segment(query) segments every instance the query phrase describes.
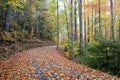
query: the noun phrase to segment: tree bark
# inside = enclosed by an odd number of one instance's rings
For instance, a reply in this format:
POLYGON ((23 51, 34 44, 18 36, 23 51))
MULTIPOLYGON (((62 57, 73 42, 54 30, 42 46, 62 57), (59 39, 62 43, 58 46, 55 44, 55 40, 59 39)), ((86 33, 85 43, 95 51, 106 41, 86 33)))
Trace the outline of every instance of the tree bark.
POLYGON ((94 21, 94 37, 95 37, 97 33, 96 30, 96 12, 95 10, 94 21))
POLYGON ((74 19, 75 32, 75 40, 77 41, 78 40, 77 35, 78 31, 77 30, 77 16, 76 18, 77 14, 77 7, 76 9, 77 2, 78 1, 74 0, 74 8, 75 6, 74 11, 74 16, 75 14, 74 19))
POLYGON ((87 41, 90 42, 90 30, 89 25, 90 25, 89 21, 89 17, 88 15, 87 22, 88 22, 87 27, 88 34, 87 35, 87 41))
POLYGON ((107 26, 106 28, 107 22, 105 25, 105 37, 107 40, 107 32, 108 34, 107 26))
POLYGON ((92 39, 94 35, 94 16, 93 12, 94 14, 93 6, 92 4, 92 22, 91 31, 92 39))
POLYGON ((84 36, 85 48, 86 46, 86 18, 84 18, 84 36))
POLYGON ((80 33, 80 54, 83 54, 82 49, 83 51, 82 40, 83 42, 83 37, 82 28, 83 30, 82 25, 82 0, 78 0, 79 13, 79 21, 80 33))
POLYGON ((114 40, 114 17, 113 14, 114 16, 113 11, 113 0, 110 0, 110 4, 111 14, 111 40, 114 40))
POLYGON ((119 21, 119 28, 118 32, 119 31, 118 33, 119 37, 119 41, 120 39, 120 18, 119 21))
POLYGON ((5 31, 8 32, 10 27, 10 13, 11 9, 10 11, 10 5, 7 6, 6 18, 5 27, 5 31))
POLYGON ((68 40, 70 38, 69 35, 69 26, 67 13, 65 2, 64 1, 64 6, 66 18, 66 22, 68 34, 68 40))
MULTIPOLYGON (((86 47, 86 26, 87 28, 86 23, 86 18, 85 7, 84 8, 84 44, 85 42, 84 47, 86 47)), ((84 0, 84 4, 85 4, 85 0, 84 0)))
POLYGON ((74 41, 73 28, 73 12, 72 14, 73 8, 73 0, 71 0, 70 5, 70 9, 71 9, 70 13, 70 17, 71 21, 70 19, 71 25, 71 60, 74 60, 74 41))
POLYGON ((57 1, 57 50, 59 50, 59 9, 58 0, 57 1))
POLYGON ((101 34, 100 31, 101 33, 101 12, 100 5, 101 7, 100 2, 100 0, 98 0, 99 12, 99 20, 98 29, 98 33, 101 34))

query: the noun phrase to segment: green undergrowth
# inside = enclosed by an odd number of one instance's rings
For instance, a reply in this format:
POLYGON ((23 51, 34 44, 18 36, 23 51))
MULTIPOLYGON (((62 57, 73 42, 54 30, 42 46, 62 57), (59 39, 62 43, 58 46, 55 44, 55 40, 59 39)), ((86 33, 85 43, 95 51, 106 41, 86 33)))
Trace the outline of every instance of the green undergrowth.
MULTIPOLYGON (((83 48, 83 53, 81 56, 79 49, 79 43, 75 41, 74 42, 74 49, 75 61, 78 63, 83 64, 89 67, 102 71, 115 76, 120 77, 120 41, 118 40, 109 40, 103 37, 97 36, 99 37, 96 37, 93 39, 94 40, 86 44, 86 46, 83 45, 84 49, 83 48)), ((71 41, 69 40, 64 40, 63 45, 64 52, 64 56, 68 58, 69 60, 71 56, 70 57, 71 51, 71 41)))

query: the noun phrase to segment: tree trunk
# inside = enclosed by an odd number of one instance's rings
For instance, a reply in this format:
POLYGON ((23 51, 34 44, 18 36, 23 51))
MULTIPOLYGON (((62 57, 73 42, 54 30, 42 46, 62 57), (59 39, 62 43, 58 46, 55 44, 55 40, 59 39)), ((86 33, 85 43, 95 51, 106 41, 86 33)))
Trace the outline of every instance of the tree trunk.
POLYGON ((71 0, 70 5, 70 9, 71 9, 70 13, 70 17, 71 21, 70 20, 71 24, 71 60, 74 60, 74 41, 73 28, 73 13, 72 15, 73 7, 73 0, 71 0))
POLYGON ((86 46, 86 17, 84 20, 84 36, 85 48, 86 46))
POLYGON ((96 30, 96 12, 95 10, 94 21, 94 37, 95 37, 97 33, 96 30))
POLYGON ((10 5, 7 6, 6 18, 5 27, 5 31, 8 32, 9 31, 10 23, 10 13, 11 9, 10 11, 10 5))
POLYGON ((114 22, 113 9, 113 0, 110 0, 110 4, 111 14, 111 40, 114 40, 114 22))
POLYGON ((78 1, 74 0, 74 8, 75 6, 74 11, 74 16, 75 14, 74 19, 75 32, 75 39, 77 42, 78 37, 77 39, 77 31, 78 33, 77 28, 77 7, 76 9, 77 2, 78 1))
POLYGON ((69 26, 67 13, 65 2, 64 1, 64 6, 66 18, 66 22, 68 34, 68 40, 70 38, 69 35, 69 26))
POLYGON ((57 50, 59 50, 59 9, 58 0, 57 1, 57 50))
POLYGON ((119 31, 118 33, 119 37, 119 41, 120 39, 120 18, 119 21, 119 28, 118 32, 119 31))
MULTIPOLYGON (((86 47, 86 26, 87 28, 86 23, 86 17, 85 10, 85 6, 84 9, 84 44, 85 42, 84 47, 86 47)), ((84 4, 85 2, 85 0, 84 0, 84 4)))
POLYGON ((37 38, 40 38, 39 25, 39 19, 40 15, 39 17, 40 13, 40 9, 37 2, 36 3, 35 7, 36 5, 36 33, 35 33, 37 38))
POLYGON ((92 39, 94 35, 94 16, 93 12, 94 14, 93 6, 92 4, 92 22, 91 31, 92 39))
POLYGON ((38 31, 39 33, 38 27, 39 25, 38 24, 39 22, 37 18, 36 19, 36 24, 35 31, 36 29, 35 34, 36 38, 39 38, 39 36, 38 33, 39 35, 38 31))
POLYGON ((82 42, 83 38, 82 27, 82 0, 78 0, 79 13, 79 21, 80 33, 80 54, 83 54, 82 50, 83 50, 82 42))
MULTIPOLYGON (((90 10, 89 12, 90 9, 88 7, 87 12, 88 10, 87 22, 87 38, 88 44, 90 41, 90 21, 89 14, 90 10)), ((87 0, 87 1, 88 1, 89 0, 87 0)))
POLYGON ((90 42, 90 32, 89 23, 90 25, 89 21, 89 17, 88 15, 87 22, 88 22, 87 27, 88 34, 87 35, 87 41, 90 42))
POLYGON ((108 33, 106 25, 108 24, 105 24, 105 37, 107 40, 107 33, 108 33))
POLYGON ((98 33, 101 34, 100 31, 101 33, 101 13, 100 4, 100 0, 98 0, 99 12, 99 20, 98 29, 98 33))

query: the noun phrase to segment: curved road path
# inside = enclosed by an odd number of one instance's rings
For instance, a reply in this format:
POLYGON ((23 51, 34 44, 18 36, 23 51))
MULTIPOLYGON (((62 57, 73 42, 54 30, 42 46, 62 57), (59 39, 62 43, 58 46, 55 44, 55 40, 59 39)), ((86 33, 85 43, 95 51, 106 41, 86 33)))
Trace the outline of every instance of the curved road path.
POLYGON ((0 60, 0 80, 120 80, 114 77, 96 70, 92 69, 80 64, 78 64, 67 59, 60 55, 59 51, 57 51, 55 46, 48 46, 46 47, 36 48, 23 51, 16 54, 6 61, 4 61, 0 60))

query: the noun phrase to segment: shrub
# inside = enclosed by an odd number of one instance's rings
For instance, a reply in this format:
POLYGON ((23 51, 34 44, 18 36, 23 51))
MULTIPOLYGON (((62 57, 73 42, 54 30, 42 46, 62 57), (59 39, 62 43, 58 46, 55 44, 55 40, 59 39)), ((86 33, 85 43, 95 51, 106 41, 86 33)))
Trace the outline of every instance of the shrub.
POLYGON ((90 44, 87 48, 86 55, 85 57, 88 58, 89 61, 87 65, 91 66, 90 67, 98 69, 104 71, 108 72, 115 75, 115 74, 120 75, 120 71, 119 73, 120 69, 120 41, 114 41, 103 39, 105 38, 99 39, 100 38, 96 39, 95 39, 97 43, 90 44))
POLYGON ((9 41, 13 41, 13 38, 11 33, 9 32, 3 32, 2 38, 4 39, 2 40, 9 41))
POLYGON ((14 40, 19 40, 23 38, 28 35, 28 32, 24 30, 20 31, 14 31, 14 30, 10 33, 12 33, 12 38, 13 36, 14 40))
POLYGON ((23 36, 28 36, 28 31, 24 30, 20 31, 23 32, 21 33, 25 35, 23 36))
MULTIPOLYGON (((65 41, 61 44, 63 44, 62 48, 63 47, 65 53, 64 54, 66 57, 70 59, 71 49, 71 41, 66 39, 67 40, 63 40, 65 41)), ((79 48, 77 44, 78 44, 75 40, 74 45, 74 55, 77 56, 78 54, 78 52, 79 48)))

